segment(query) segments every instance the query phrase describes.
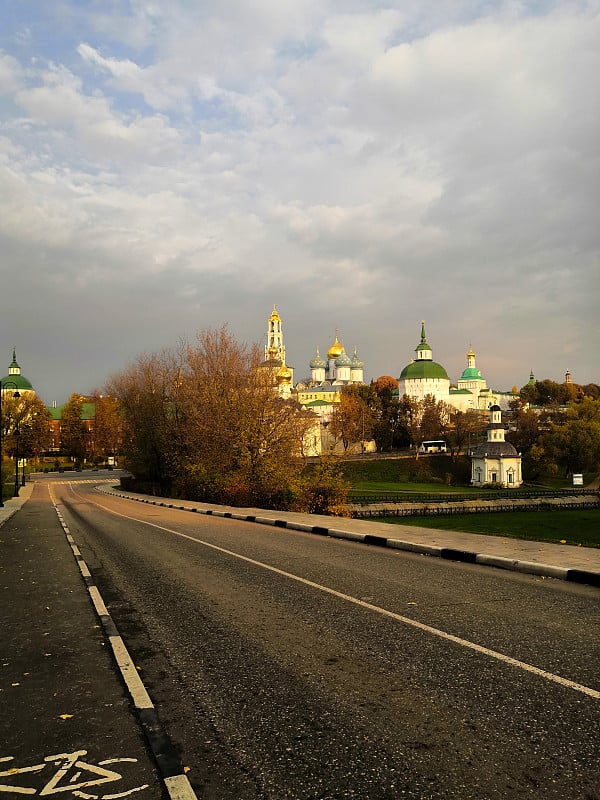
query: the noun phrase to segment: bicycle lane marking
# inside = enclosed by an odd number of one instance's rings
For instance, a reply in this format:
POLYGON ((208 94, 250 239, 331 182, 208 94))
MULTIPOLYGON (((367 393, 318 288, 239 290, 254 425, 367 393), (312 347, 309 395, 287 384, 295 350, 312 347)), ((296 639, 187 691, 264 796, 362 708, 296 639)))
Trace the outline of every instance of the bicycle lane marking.
MULTIPOLYGON (((41 772, 46 766, 53 763, 56 770, 39 791, 34 786, 21 786, 9 784, 0 784, 0 791, 15 794, 38 794, 42 796, 64 792, 71 792, 76 796, 92 800, 124 797, 148 788, 148 783, 109 795, 103 795, 84 793, 78 790, 121 780, 123 775, 105 767, 118 763, 137 763, 137 759, 129 758, 114 758, 103 760, 97 764, 81 761, 79 757, 87 755, 87 750, 79 750, 71 753, 58 754, 45 757, 44 763, 22 767, 14 767, 0 773, 0 777, 12 777, 41 772), (87 774, 94 775, 93 779, 80 779, 87 774), (74 774, 69 777, 70 770, 74 770, 74 774)), ((14 761, 14 757, 2 757, 0 763, 14 761)))
MULTIPOLYGON (((163 729, 154 705, 144 685, 97 587, 94 583, 88 567, 60 511, 51 484, 48 484, 49 496, 77 563, 95 610, 101 622, 123 680, 131 698, 140 723, 155 758, 156 764, 171 800, 198 800, 184 770, 176 751, 163 729)), ((70 486, 70 490, 76 496, 86 500, 70 486)), ((122 796, 118 794, 111 797, 107 796, 105 800, 122 796)))
POLYGON ((578 692, 595 699, 600 699, 600 691, 547 671, 502 653, 454 635, 450 633, 367 602, 310 580, 211 543, 166 527, 118 512, 80 495, 71 487, 71 491, 83 500, 99 507, 108 513, 158 529, 269 571, 342 600, 391 619, 475 652, 578 692))

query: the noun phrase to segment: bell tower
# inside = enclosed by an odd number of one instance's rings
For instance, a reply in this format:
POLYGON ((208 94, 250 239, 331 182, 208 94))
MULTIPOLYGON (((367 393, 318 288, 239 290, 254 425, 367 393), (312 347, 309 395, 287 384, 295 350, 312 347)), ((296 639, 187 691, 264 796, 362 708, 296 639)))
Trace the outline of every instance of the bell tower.
POLYGON ((275 304, 268 321, 267 338, 264 353, 264 357, 265 361, 277 361, 285 365, 285 347, 283 343, 283 336, 281 320, 280 316, 277 311, 275 304))

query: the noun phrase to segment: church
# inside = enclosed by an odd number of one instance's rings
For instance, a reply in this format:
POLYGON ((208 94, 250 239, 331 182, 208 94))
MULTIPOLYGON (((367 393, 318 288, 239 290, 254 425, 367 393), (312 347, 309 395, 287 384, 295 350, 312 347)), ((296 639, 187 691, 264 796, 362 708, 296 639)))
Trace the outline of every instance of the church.
POLYGON ((507 410, 511 401, 515 399, 515 393, 494 390, 488 387, 485 379, 476 365, 476 356, 471 346, 467 354, 467 366, 458 380, 456 386, 452 386, 445 368, 433 360, 432 350, 427 341, 424 322, 422 322, 420 341, 415 350, 416 357, 404 367, 399 377, 399 387, 398 394, 400 399, 404 394, 421 402, 427 394, 433 396, 436 401, 443 401, 462 411, 473 410, 487 411, 492 405, 497 405, 503 410, 507 410))
POLYGON ((514 446, 505 440, 505 430, 501 417, 501 408, 497 405, 492 405, 489 410, 490 420, 487 429, 487 441, 471 451, 471 482, 473 486, 481 487, 486 485, 503 486, 510 488, 517 488, 522 484, 521 461, 521 454, 517 452, 514 446))

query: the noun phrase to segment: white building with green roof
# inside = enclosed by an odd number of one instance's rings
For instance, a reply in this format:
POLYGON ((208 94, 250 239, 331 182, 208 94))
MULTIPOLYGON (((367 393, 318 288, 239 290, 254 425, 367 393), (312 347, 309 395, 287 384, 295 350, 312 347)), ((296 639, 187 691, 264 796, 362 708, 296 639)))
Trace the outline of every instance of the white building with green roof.
POLYGON ((416 358, 404 367, 399 377, 399 397, 406 395, 420 401, 428 395, 432 396, 437 400, 448 401, 450 388, 449 378, 444 367, 433 360, 431 348, 426 340, 425 325, 423 320, 421 331, 421 340, 415 350, 416 358))
POLYGON ((401 370, 398 394, 400 399, 404 394, 419 401, 423 400, 425 396, 430 395, 438 401, 443 401, 462 411, 473 410, 487 411, 492 405, 498 405, 504 410, 508 409, 510 401, 516 396, 511 392, 496 391, 487 386, 487 382, 476 365, 476 356, 471 346, 467 355, 467 366, 459 378, 455 387, 451 385, 445 368, 433 360, 432 351, 426 339, 424 322, 422 322, 420 342, 415 351, 417 357, 401 370))

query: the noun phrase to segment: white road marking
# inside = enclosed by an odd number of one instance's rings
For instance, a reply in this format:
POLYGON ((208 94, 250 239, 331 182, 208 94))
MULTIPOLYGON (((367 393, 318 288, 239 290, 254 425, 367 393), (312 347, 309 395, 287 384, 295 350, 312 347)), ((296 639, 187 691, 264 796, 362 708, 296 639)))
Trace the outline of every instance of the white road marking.
POLYGON ((348 602, 440 638, 512 666, 596 699, 600 699, 600 692, 589 687, 562 677, 496 651, 428 625, 388 610, 275 567, 205 541, 166 527, 118 512, 88 498, 81 498, 101 508, 108 513, 155 528, 191 541, 258 567, 348 602))

